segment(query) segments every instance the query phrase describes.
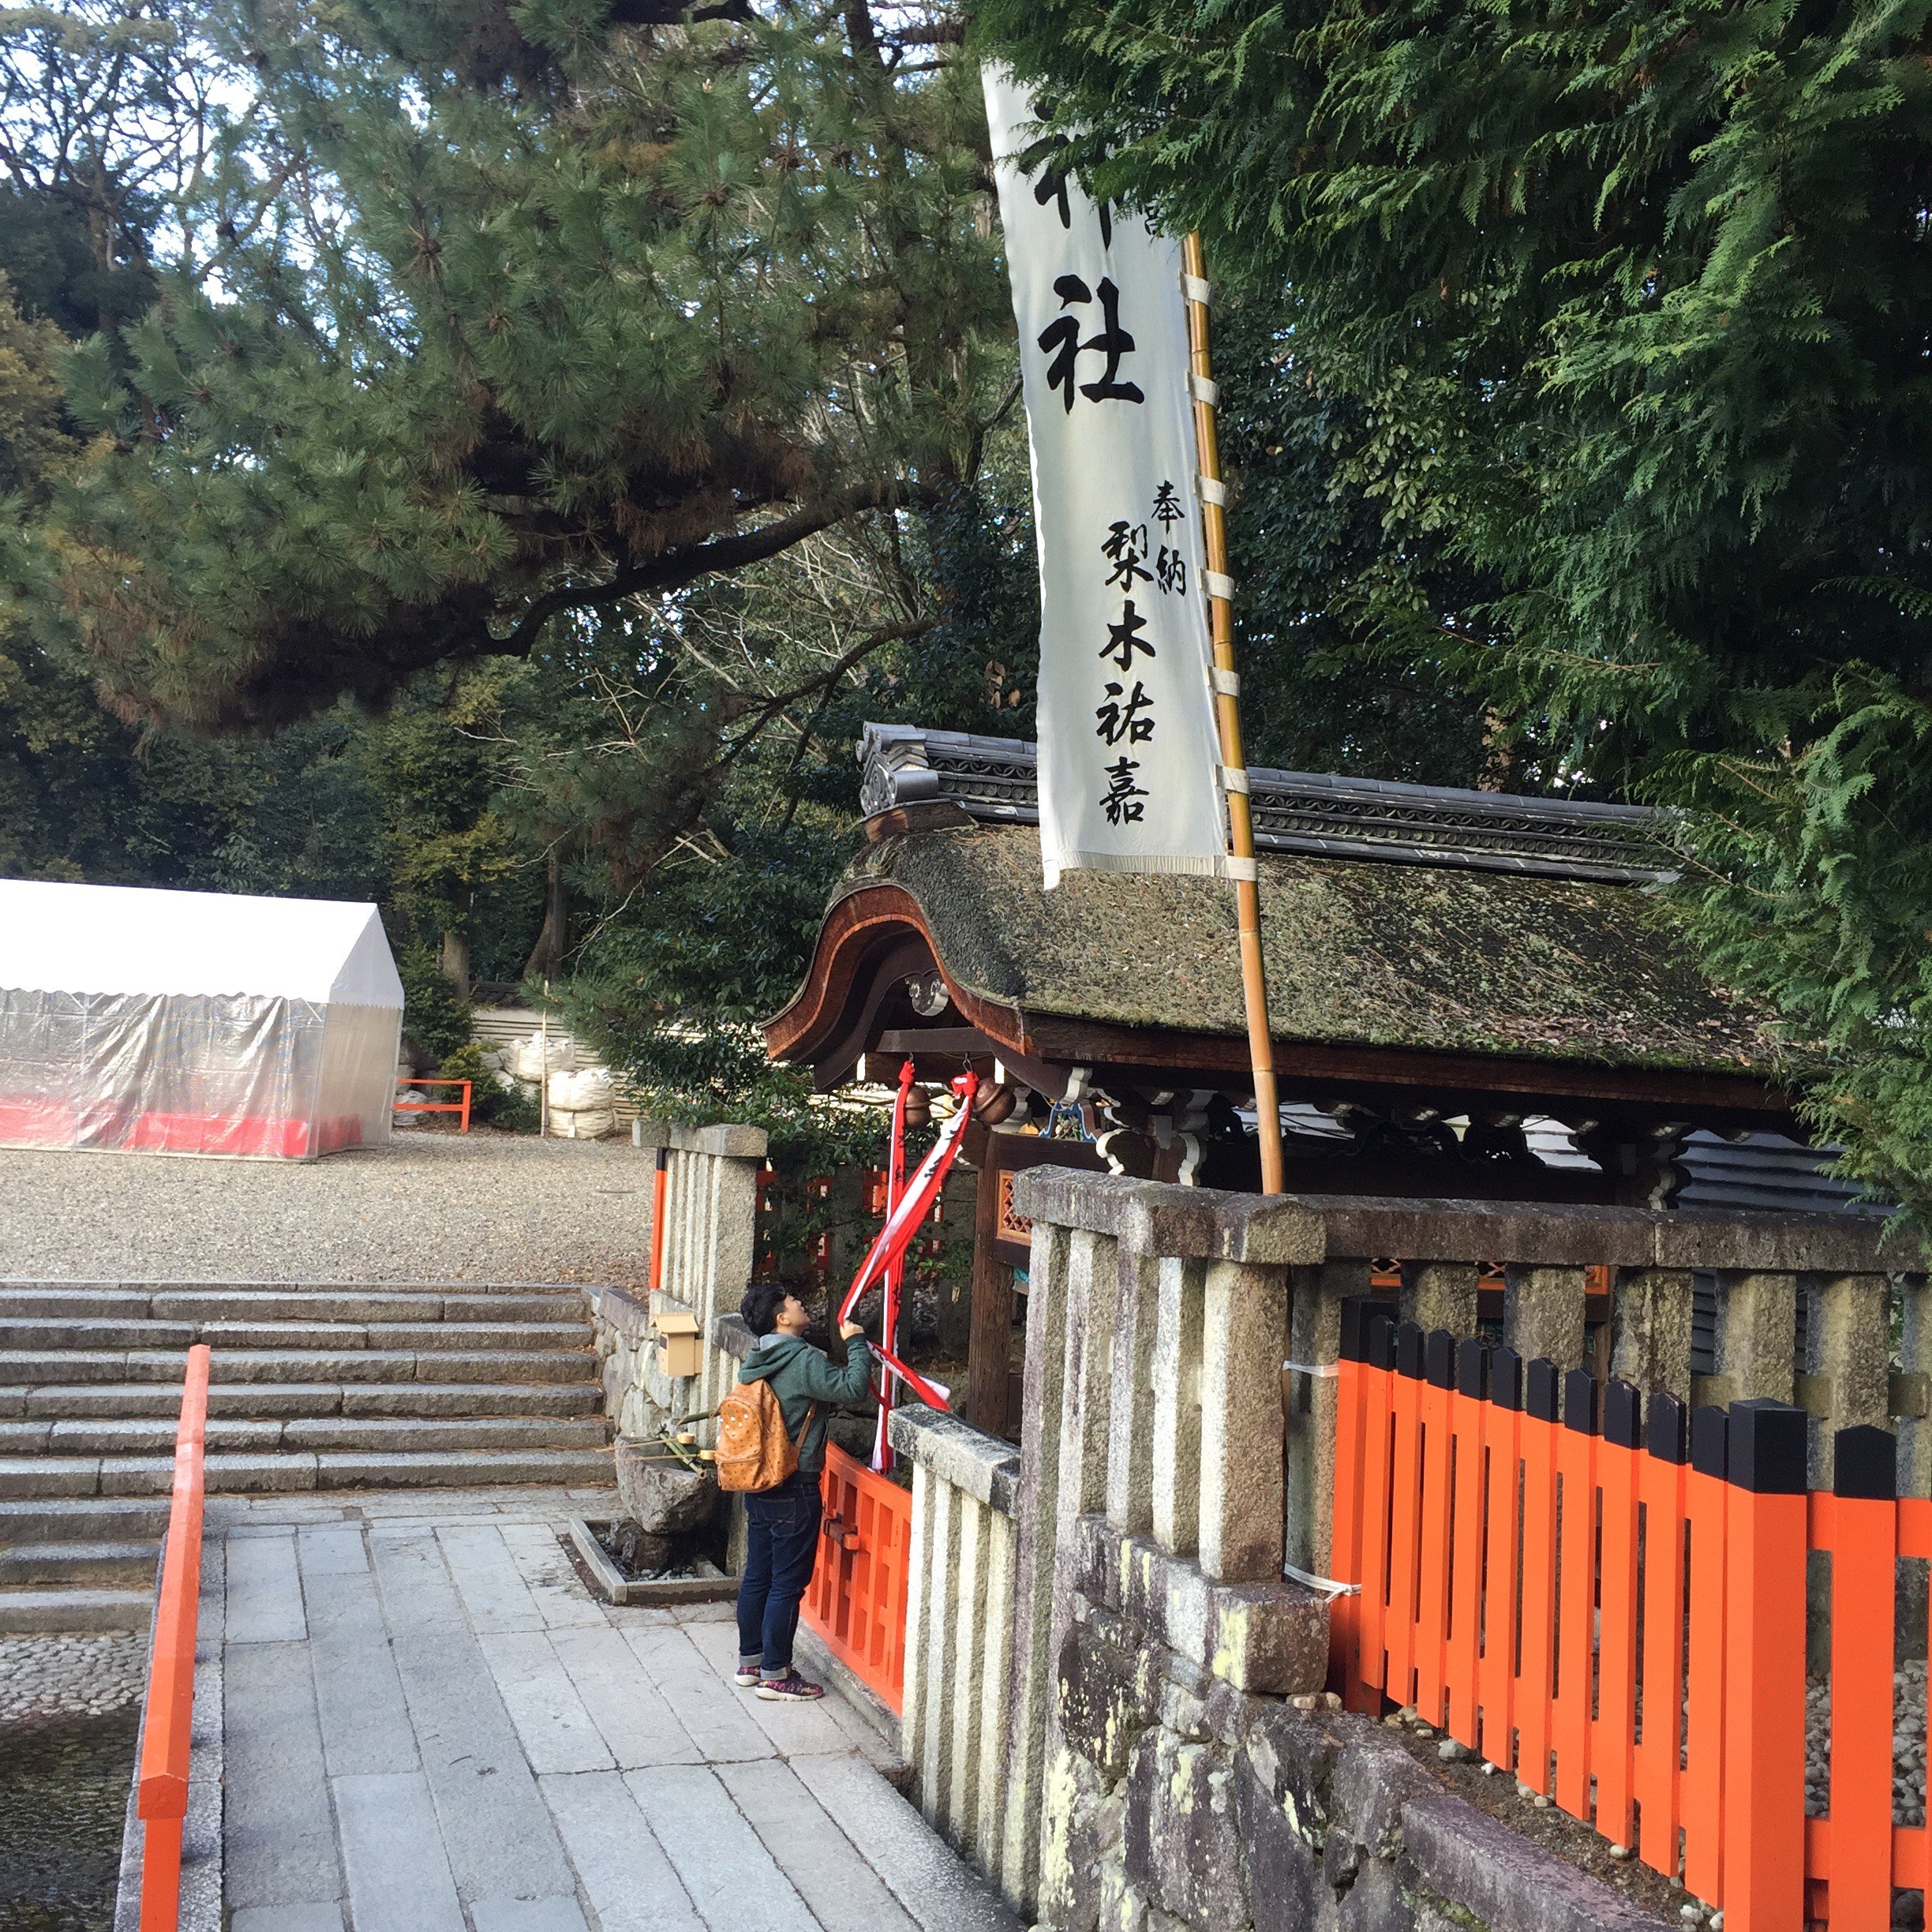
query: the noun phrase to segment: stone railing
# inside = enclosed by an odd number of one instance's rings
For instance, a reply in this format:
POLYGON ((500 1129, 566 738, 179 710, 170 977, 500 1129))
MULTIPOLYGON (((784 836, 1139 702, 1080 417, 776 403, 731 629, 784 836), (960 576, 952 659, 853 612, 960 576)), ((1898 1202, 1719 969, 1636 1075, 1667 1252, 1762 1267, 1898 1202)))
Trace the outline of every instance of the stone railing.
POLYGON ((1604 1208, 1305 1196, 1283 1199, 1320 1222, 1320 1260, 1295 1271, 1289 1381, 1288 1559, 1301 1568, 1327 1573, 1336 1384, 1321 1372, 1338 1358, 1342 1301, 1371 1292, 1371 1275, 1400 1271, 1399 1318, 1465 1337, 1487 1328, 1526 1361, 1539 1357, 1702 1406, 1758 1396, 1800 1403, 1812 1414, 1814 1473, 1822 1483, 1831 1429, 1902 1419, 1901 1476, 1914 1494, 1932 1494, 1932 1428, 1926 1425, 1932 1322, 1923 1255, 1908 1243, 1888 1241, 1877 1217, 1717 1214, 1604 1208), (1891 1371, 1894 1307, 1899 1313, 1904 1373, 1891 1371), (1483 1274, 1502 1267, 1500 1308, 1481 1290, 1483 1274))
POLYGON ((1325 1577, 1340 1302, 1398 1271, 1403 1318, 1468 1335, 1485 1324, 1518 1351, 1704 1399, 1793 1395, 1837 1426, 1904 1411, 1923 1438, 1926 1279, 1870 1219, 1686 1215, 1518 1204, 1234 1196, 1042 1167, 1018 1178, 1014 1206, 1033 1221, 1023 1438, 1017 1472, 1009 1447, 930 1410, 902 1411, 893 1434, 914 1466, 914 1558, 904 1738, 917 1802, 1024 1914, 1071 1932, 1164 1914, 1202 1932, 1280 1922, 1282 1898, 1301 1900, 1309 1923, 1369 1893, 1526 1929, 1547 1907, 1572 1926, 1653 1924, 1628 1903, 1453 1799, 1371 1722, 1329 1708, 1326 1596, 1292 1576, 1325 1577), (1888 1363, 1894 1309, 1904 1339, 1902 1372, 1888 1363))
POLYGON ((762 1129, 734 1125, 691 1128, 644 1119, 633 1128, 634 1145, 667 1153, 667 1209, 662 1288, 653 1296, 605 1288, 591 1294, 599 1353, 603 1356, 606 1412, 623 1436, 652 1433, 666 1419, 713 1408, 735 1380, 736 1361, 715 1342, 717 1323, 736 1312, 750 1279, 753 1264, 758 1174, 764 1162, 768 1138, 762 1129), (698 1372, 673 1378, 660 1371, 653 1319, 668 1310, 694 1316, 701 1345, 698 1372))
POLYGON ((915 1404, 894 1411, 888 1425, 892 1443, 912 1462, 913 1503, 901 1746, 922 1810, 964 1854, 995 1869, 1005 1829, 1004 1790, 1010 1640, 1017 1552, 1014 1516, 1019 1452, 952 1416, 915 1404))

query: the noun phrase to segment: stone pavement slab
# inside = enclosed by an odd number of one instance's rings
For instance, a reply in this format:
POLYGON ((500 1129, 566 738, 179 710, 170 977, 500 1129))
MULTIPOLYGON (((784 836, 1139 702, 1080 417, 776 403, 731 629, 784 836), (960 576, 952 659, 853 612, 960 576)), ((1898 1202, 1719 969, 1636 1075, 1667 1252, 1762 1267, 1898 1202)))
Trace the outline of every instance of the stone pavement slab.
POLYGON ((736 1632, 729 1604, 618 1608, 593 1601, 557 1541, 570 1515, 612 1513, 615 1500, 600 1492, 504 1490, 344 1496, 318 1517, 312 1498, 220 1499, 208 1527, 227 1559, 223 1731, 227 1742, 226 1897, 232 1932, 1013 1932, 1019 1924, 880 1774, 878 1734, 835 1696, 810 1706, 764 1703, 735 1687, 736 1632))

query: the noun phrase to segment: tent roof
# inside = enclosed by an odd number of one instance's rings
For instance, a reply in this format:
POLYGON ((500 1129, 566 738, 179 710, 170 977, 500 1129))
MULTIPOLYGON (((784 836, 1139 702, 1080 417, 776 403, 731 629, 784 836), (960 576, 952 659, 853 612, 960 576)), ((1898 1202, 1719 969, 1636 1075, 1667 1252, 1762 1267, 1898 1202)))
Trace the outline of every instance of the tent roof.
POLYGON ((376 908, 369 904, 0 879, 0 988, 105 994, 286 997, 315 1002, 400 1009, 402 989, 376 908))

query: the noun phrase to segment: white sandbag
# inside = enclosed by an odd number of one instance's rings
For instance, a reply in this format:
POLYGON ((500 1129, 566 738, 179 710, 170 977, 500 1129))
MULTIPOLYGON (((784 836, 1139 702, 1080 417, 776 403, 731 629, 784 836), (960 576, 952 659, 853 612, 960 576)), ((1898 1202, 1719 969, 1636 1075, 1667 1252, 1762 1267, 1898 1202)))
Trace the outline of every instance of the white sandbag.
POLYGON ((589 1110, 609 1111, 614 1105, 615 1088, 612 1076, 605 1069, 596 1068, 575 1071, 552 1071, 548 1083, 549 1103, 552 1110, 571 1112, 589 1110))
POLYGON ((547 1039, 541 1031, 513 1043, 511 1050, 510 1069, 519 1080, 534 1084, 541 1083, 548 1073, 574 1069, 576 1064, 575 1042, 568 1034, 551 1033, 547 1039))
POLYGON ((616 1112, 609 1107, 577 1110, 560 1110, 553 1107, 549 1118, 552 1137, 579 1140, 598 1140, 608 1137, 616 1131, 616 1112))

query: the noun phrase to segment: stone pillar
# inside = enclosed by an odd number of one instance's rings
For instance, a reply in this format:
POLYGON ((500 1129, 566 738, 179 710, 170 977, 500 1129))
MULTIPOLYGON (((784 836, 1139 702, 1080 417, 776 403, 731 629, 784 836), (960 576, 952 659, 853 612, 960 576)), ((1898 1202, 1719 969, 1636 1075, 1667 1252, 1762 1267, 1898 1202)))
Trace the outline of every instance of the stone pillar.
POLYGON ((1400 1295, 1400 1319, 1417 1324, 1425 1331, 1444 1329, 1460 1340, 1475 1335, 1477 1323, 1478 1267, 1470 1264, 1421 1261, 1404 1263, 1400 1295))
POLYGON ((1900 1444, 1899 1494, 1920 1498, 1932 1496, 1932 1279, 1922 1273, 1899 1277, 1901 1314, 1900 1357, 1901 1370, 1895 1399, 1888 1405, 1897 1413, 1900 1444))
MULTIPOLYGON (((1287 1467, 1285 1503, 1285 1550, 1287 1560, 1313 1574, 1327 1574, 1332 1517, 1337 1385, 1334 1377, 1290 1372, 1286 1379, 1287 1467)), ((1365 1259, 1335 1260, 1293 1270, 1289 1357, 1310 1368, 1332 1365, 1339 1359, 1342 1302, 1370 1293, 1370 1263, 1365 1259)))
POLYGON ((1123 1242, 1118 1249, 1119 1294, 1114 1332, 1106 1496, 1106 1518, 1112 1527, 1129 1533, 1145 1535, 1153 1529, 1154 1448, 1159 1432, 1155 1382, 1155 1342, 1159 1327, 1160 1259, 1130 1249, 1123 1242))
POLYGON ((1201 1371, 1206 1270, 1202 1263, 1164 1256, 1159 1260, 1154 1365, 1155 1429, 1151 1461, 1152 1533, 1160 1548, 1171 1555, 1193 1556, 1199 1541, 1201 1371))
POLYGON ((1714 1376, 1695 1391, 1698 1404, 1720 1405, 1741 1399, 1765 1398, 1791 1403, 1795 1394, 1796 1279, 1792 1273, 1724 1271, 1719 1272, 1714 1376))
POLYGON ((1813 1488, 1829 1488, 1832 1470, 1831 1434, 1837 1429, 1862 1425, 1889 1428, 1890 1335, 1889 1278, 1874 1275, 1818 1275, 1810 1279, 1805 1406, 1819 1425, 1810 1430, 1810 1481, 1813 1488))
POLYGON ((999 1870, 990 1874, 1021 1914, 1030 1915, 1038 1881, 1044 1805, 1048 1715, 1056 1700, 1055 1657, 1048 1642, 1052 1622, 1055 1532, 1058 1517, 1062 1410, 1066 1362, 1067 1274, 1073 1233, 1064 1226, 1035 1219, 1031 1240, 1020 1479, 1017 1496, 1016 1555, 1005 1825, 999 1870))
POLYGON ((1211 1580, 1240 1582, 1279 1581, 1282 1562, 1285 1429, 1280 1368, 1288 1338, 1288 1285, 1286 1269, 1215 1261, 1208 1268, 1203 1327, 1199 1567, 1211 1580))
POLYGON ((1565 1370, 1584 1367, 1586 1272, 1581 1267, 1521 1266, 1507 1264, 1503 1341, 1526 1362, 1544 1357, 1565 1370))
POLYGON ((1625 1269, 1619 1272, 1612 1291, 1611 1374, 1634 1385, 1646 1395, 1667 1391, 1687 1404, 1690 1401, 1694 1278, 1688 1270, 1625 1269))

